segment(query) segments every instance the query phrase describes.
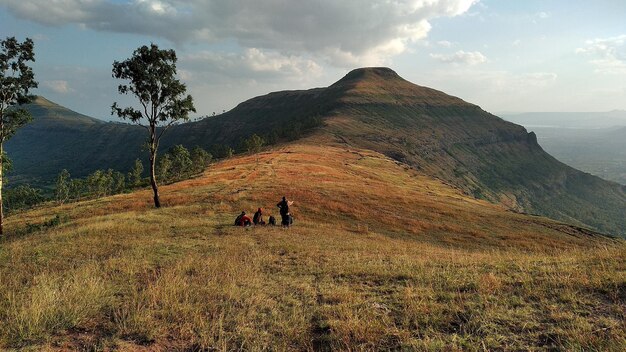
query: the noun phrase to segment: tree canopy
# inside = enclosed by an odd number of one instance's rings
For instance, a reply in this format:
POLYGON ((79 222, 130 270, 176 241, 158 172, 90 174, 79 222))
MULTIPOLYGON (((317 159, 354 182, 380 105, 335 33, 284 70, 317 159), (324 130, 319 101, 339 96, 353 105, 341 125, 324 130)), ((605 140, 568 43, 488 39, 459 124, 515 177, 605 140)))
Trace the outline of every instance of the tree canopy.
MULTIPOLYGON (((5 141, 14 135, 18 128, 29 122, 32 118, 28 111, 17 106, 30 102, 33 98, 29 90, 38 86, 34 78, 34 73, 28 62, 35 62, 34 53, 34 42, 28 38, 22 44, 14 37, 9 37, 4 40, 0 41, 0 155, 4 155, 3 146, 4 141, 5 141)), ((2 158, 0 158, 0 236, 3 232, 2 171, 3 169, 2 158)))

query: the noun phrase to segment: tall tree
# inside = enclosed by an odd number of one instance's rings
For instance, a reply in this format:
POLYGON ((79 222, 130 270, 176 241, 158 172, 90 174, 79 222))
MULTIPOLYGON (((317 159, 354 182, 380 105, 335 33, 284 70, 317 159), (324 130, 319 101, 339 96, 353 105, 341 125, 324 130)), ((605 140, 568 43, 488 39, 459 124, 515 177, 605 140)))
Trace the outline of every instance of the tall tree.
MULTIPOLYGON (((32 118, 28 111, 18 107, 33 100, 33 96, 29 94, 31 88, 36 88, 37 86, 32 68, 29 66, 29 62, 34 62, 34 44, 32 40, 28 38, 21 43, 14 37, 9 37, 4 40, 0 41, 0 155, 3 155, 3 143, 12 136, 18 128, 29 122, 32 118)), ((4 210, 2 204, 2 158, 0 158, 0 236, 3 236, 3 228, 4 210)))
POLYGON ((180 121, 189 119, 189 112, 196 112, 191 95, 186 95, 186 86, 176 78, 176 66, 177 58, 174 50, 160 50, 157 45, 153 44, 149 46, 143 46, 135 50, 132 57, 122 62, 114 61, 112 73, 114 78, 129 80, 128 84, 118 85, 119 94, 132 94, 139 100, 140 108, 129 107, 121 108, 116 102, 112 106, 112 115, 116 114, 121 118, 145 127, 148 132, 148 145, 150 165, 150 182, 153 190, 155 207, 160 207, 160 202, 155 171, 157 152, 160 140, 164 133, 173 125, 180 121))

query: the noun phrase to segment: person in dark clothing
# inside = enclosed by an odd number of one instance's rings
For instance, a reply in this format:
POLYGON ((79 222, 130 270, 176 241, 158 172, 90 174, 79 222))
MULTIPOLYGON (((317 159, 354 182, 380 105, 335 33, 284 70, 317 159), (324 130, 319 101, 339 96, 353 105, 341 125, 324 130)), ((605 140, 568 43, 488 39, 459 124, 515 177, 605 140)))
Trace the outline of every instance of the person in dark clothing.
POLYGON ((234 222, 235 227, 236 226, 239 226, 240 222, 242 218, 245 214, 245 213, 243 210, 242 213, 237 216, 234 222))
POLYGON ((243 212, 236 218, 235 222, 235 226, 243 226, 241 227, 251 226, 252 224, 252 219, 250 219, 250 217, 246 215, 245 211, 241 211, 243 212))
POLYGON ((253 221, 254 225, 265 225, 265 221, 263 221, 262 212, 262 208, 258 208, 257 212, 255 213, 253 217, 253 221))
POLYGON ((293 204, 293 202, 286 201, 286 197, 283 197, 281 201, 277 204, 281 217, 281 222, 282 226, 288 227, 292 222, 291 220, 290 222, 291 214, 290 216, 289 206, 293 204))
POLYGON ((268 224, 271 226, 275 226, 276 224, 276 220, 274 216, 270 215, 268 220, 268 224))

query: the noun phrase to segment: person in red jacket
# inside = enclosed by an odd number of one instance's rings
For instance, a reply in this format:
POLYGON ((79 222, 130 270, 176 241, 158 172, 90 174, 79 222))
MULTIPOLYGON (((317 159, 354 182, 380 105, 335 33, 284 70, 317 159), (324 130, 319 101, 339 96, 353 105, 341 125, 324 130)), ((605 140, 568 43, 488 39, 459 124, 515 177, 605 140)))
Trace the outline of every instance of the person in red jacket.
POLYGON ((241 211, 243 212, 236 218, 235 223, 236 226, 243 226, 241 227, 251 226, 252 224, 252 219, 248 216, 246 215, 245 211, 241 211))

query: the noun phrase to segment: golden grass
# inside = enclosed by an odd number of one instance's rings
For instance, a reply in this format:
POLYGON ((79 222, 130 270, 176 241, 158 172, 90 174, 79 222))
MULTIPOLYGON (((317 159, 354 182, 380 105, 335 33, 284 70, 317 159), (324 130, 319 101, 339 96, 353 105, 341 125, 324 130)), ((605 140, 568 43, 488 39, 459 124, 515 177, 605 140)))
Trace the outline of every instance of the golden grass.
POLYGON ((372 152, 294 145, 277 152, 232 159, 217 164, 201 177, 162 188, 164 209, 151 209, 148 190, 70 205, 44 207, 8 218, 7 232, 17 233, 29 223, 41 223, 61 213, 69 218, 62 225, 3 239, 0 247, 0 348, 47 350, 344 350, 622 350, 626 343, 626 248, 623 242, 586 236, 550 220, 506 212, 497 206, 467 198, 438 181, 416 174, 372 152), (270 228, 241 229, 229 226, 240 209, 251 211, 260 205, 270 211, 284 193, 295 202, 296 226, 290 229, 270 228))

